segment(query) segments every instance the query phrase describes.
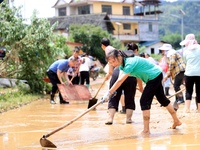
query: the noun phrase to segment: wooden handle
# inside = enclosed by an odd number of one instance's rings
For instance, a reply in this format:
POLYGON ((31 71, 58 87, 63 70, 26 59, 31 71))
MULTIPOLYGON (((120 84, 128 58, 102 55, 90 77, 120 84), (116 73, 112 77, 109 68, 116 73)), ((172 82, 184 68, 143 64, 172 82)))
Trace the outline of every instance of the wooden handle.
POLYGON ((103 83, 101 85, 95 95, 94 97, 95 99, 98 94, 100 90, 106 81, 106 79, 104 79, 103 83))
POLYGON ((67 123, 53 131, 45 135, 43 135, 43 138, 46 138, 59 131, 68 126, 80 118, 86 114, 90 111, 92 110, 102 103, 100 100, 99 102, 94 105, 79 115, 67 123))

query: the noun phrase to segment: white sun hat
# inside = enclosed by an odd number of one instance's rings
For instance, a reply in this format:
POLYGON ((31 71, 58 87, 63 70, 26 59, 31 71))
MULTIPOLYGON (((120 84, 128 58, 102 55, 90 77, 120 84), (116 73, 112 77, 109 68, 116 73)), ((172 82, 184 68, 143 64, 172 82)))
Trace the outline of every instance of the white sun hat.
POLYGON ((197 44, 197 42, 195 38, 195 35, 193 34, 190 34, 186 35, 185 39, 181 42, 180 43, 181 46, 185 46, 183 45, 189 44, 190 46, 196 44, 197 44))
POLYGON ((163 44, 162 47, 159 48, 159 50, 166 50, 164 51, 172 50, 173 49, 171 44, 163 44))

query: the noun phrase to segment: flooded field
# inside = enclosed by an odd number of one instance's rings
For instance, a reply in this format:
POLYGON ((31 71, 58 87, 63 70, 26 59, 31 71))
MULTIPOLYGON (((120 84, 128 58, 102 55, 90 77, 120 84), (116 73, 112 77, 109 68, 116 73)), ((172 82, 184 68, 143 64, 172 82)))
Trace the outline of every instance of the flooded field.
MULTIPOLYGON (((137 108, 133 115, 132 120, 135 122, 131 124, 125 124, 125 114, 116 113, 114 120, 113 125, 105 125, 107 117, 107 103, 101 104, 95 110, 91 111, 63 129, 53 134, 49 137, 47 139, 57 146, 57 150, 134 150, 200 150, 200 114, 196 113, 194 99, 192 102, 192 109, 191 113, 184 113, 184 105, 181 105, 177 113, 179 118, 184 123, 176 129, 171 129, 172 121, 171 117, 163 107, 154 100, 151 111, 151 120, 150 124, 151 130, 151 135, 147 137, 144 137, 139 134, 143 128, 142 113, 139 104, 139 98, 141 94, 137 91, 136 100, 137 108)), ((42 136, 51 132, 66 124, 79 115, 87 110, 88 101, 71 101, 69 105, 61 105, 58 103, 54 105, 50 104, 48 97, 34 102, 21 108, 0 114, 0 150, 45 150, 48 148, 42 148, 40 144, 40 140, 42 136)), ((106 83, 96 98, 100 99, 107 89, 107 85, 106 83)), ((96 84, 92 86, 92 95, 94 95, 100 85, 96 84)), ((174 101, 174 97, 170 100, 174 101)))

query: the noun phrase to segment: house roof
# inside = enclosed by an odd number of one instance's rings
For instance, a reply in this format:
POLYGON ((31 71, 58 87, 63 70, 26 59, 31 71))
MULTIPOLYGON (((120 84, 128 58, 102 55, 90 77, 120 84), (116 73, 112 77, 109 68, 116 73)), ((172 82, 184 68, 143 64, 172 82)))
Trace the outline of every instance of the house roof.
POLYGON ((61 17, 57 17, 49 18, 50 24, 52 25, 57 22, 58 22, 58 25, 55 30, 65 30, 71 24, 92 24, 96 26, 99 26, 106 30, 114 30, 114 27, 111 22, 109 17, 108 17, 106 13, 102 13, 100 14, 90 14, 78 15, 74 15, 61 17))
POLYGON ((163 41, 157 40, 155 41, 150 41, 140 42, 139 45, 141 46, 145 46, 146 47, 151 46, 157 43, 161 42, 163 41))

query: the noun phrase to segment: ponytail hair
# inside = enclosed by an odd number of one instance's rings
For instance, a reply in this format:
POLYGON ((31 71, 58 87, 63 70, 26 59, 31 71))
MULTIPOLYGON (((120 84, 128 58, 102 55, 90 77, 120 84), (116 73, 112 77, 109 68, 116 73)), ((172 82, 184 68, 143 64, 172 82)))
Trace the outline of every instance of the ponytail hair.
POLYGON ((135 51, 137 49, 138 51, 138 46, 134 43, 128 43, 127 46, 127 50, 130 50, 135 51))

